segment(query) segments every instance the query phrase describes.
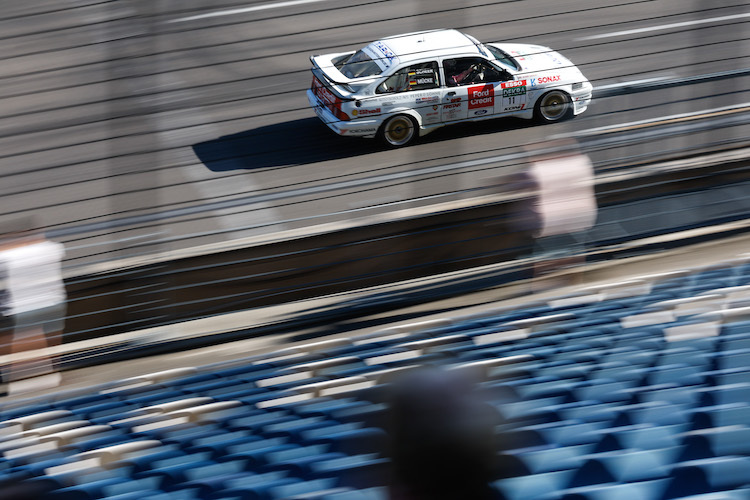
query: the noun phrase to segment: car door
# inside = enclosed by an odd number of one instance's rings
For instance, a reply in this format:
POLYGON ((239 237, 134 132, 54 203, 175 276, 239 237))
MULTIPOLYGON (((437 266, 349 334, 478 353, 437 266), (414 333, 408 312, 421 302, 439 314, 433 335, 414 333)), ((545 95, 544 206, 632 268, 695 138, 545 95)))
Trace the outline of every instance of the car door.
POLYGON ((425 62, 413 63, 396 71, 377 86, 376 91, 381 97, 377 100, 382 106, 384 112, 397 112, 406 108, 417 112, 421 117, 422 123, 426 125, 438 123, 440 119, 440 77, 437 61, 427 61, 425 62))
POLYGON ((524 110, 527 105, 527 80, 523 79, 521 80, 510 80, 505 82, 501 82, 500 86, 501 98, 496 101, 495 114, 512 113, 524 110))
POLYGON ((447 89, 442 102, 441 120, 445 122, 468 119, 478 119, 492 116, 504 107, 501 98, 502 92, 501 85, 503 80, 510 78, 509 74, 501 71, 484 58, 478 57, 460 57, 443 59, 443 71, 447 89))

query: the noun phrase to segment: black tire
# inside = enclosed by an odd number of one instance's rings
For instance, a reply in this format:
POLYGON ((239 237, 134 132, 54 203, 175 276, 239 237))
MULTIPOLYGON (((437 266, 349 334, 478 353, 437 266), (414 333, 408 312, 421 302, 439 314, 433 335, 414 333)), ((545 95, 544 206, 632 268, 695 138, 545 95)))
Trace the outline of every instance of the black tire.
POLYGON ((384 122, 379 131, 379 138, 389 147, 395 148, 407 146, 415 141, 419 137, 419 132, 416 121, 408 115, 401 114, 390 117, 384 122))
POLYGON ((542 123, 554 123, 569 118, 573 111, 571 98, 566 92, 559 90, 553 90, 548 92, 538 99, 535 105, 535 114, 536 120, 542 123))

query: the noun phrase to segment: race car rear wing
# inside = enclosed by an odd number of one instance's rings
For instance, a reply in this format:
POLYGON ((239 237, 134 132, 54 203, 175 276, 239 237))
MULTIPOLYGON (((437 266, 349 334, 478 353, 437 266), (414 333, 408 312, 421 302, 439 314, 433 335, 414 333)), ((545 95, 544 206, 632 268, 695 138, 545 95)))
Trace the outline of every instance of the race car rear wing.
POLYGON ((313 65, 311 69, 314 76, 322 85, 336 97, 344 101, 355 100, 349 96, 350 92, 347 89, 348 85, 345 83, 335 81, 320 65, 316 59, 318 56, 312 55, 314 56, 310 56, 310 60, 313 65))

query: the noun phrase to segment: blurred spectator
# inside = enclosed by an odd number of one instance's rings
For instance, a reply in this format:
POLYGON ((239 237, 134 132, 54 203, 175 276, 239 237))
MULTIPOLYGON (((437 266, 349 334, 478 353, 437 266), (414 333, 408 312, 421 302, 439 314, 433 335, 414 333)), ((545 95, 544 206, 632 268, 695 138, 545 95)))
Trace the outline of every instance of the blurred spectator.
POLYGON ((388 432, 392 474, 389 486, 391 500, 452 500, 465 499, 480 500, 497 498, 491 483, 497 476, 496 465, 495 427, 500 420, 497 410, 477 396, 473 383, 464 375, 435 368, 422 367, 408 372, 393 381, 389 397, 388 432))
POLYGON ((515 198, 510 205, 508 213, 508 230, 517 246, 522 249, 522 256, 530 256, 534 244, 542 228, 542 219, 539 207, 539 184, 537 180, 527 168, 516 172, 501 181, 503 191, 514 194, 515 198))
POLYGON ((533 160, 528 172, 537 188, 537 194, 534 201, 538 227, 534 242, 535 276, 541 276, 555 270, 584 263, 588 232, 596 221, 597 209, 593 167, 589 158, 575 150, 575 146, 562 142, 556 144, 562 151, 541 155, 533 160))
MULTIPOLYGON (((61 342, 65 314, 66 296, 62 277, 61 262, 64 255, 63 245, 46 239, 42 233, 36 229, 31 220, 24 220, 4 229, 0 247, 0 268, 3 269, 5 293, 2 297, 5 302, 3 308, 5 315, 10 317, 12 328, 4 330, 2 342, 2 354, 15 354, 57 345, 61 342)), ((3 377, 10 393, 37 388, 59 385, 60 376, 56 371, 49 356, 40 355, 29 359, 15 360, 8 366, 4 367, 3 377)))

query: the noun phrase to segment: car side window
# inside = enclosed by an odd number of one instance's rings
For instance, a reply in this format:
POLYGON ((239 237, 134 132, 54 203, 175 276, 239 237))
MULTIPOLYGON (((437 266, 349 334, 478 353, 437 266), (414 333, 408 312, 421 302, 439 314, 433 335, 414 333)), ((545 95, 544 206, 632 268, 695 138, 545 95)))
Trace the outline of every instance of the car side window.
POLYGON ((446 83, 449 87, 501 81, 509 79, 486 60, 478 57, 463 57, 465 58, 446 59, 443 61, 446 83))
POLYGON ((376 88, 377 94, 413 91, 437 88, 440 86, 439 78, 438 65, 436 61, 429 62, 411 65, 407 68, 402 68, 389 77, 376 88))

